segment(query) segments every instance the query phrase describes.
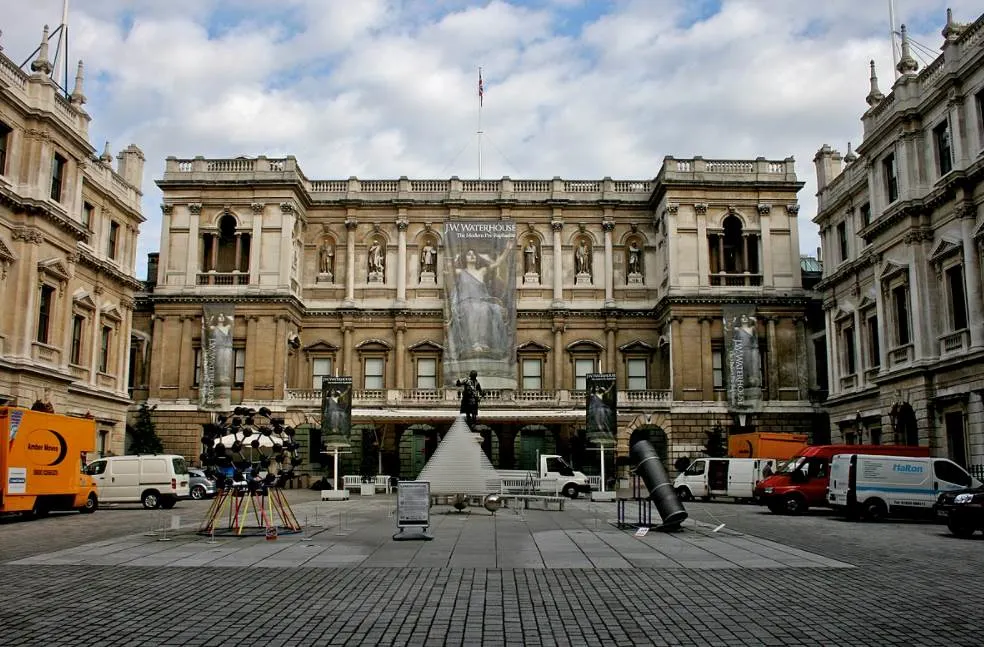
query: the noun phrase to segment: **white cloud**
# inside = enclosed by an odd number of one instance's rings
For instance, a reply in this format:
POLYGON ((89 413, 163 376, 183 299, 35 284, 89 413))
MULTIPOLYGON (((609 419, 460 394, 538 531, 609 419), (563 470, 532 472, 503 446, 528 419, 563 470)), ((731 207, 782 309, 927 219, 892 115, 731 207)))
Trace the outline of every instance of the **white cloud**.
MULTIPOLYGON (((630 0, 602 5, 576 0, 470 2, 465 0, 172 0, 166 1, 104 0, 72 4, 71 57, 86 59, 93 143, 111 140, 114 151, 134 141, 148 154, 141 255, 158 247, 160 194, 152 182, 162 174, 165 156, 295 155, 310 178, 474 176, 477 172, 477 67, 483 66, 487 92, 483 120, 483 176, 601 178, 654 177, 664 156, 717 158, 796 157, 798 177, 808 183, 800 193, 801 245, 808 252, 816 248, 813 154, 824 143, 846 151, 846 141, 859 142, 870 58, 877 61, 882 90, 888 93, 893 78, 885 3, 838 0, 810 4, 785 0, 724 0, 717 14, 699 15, 714 3, 679 0, 630 0)), ((38 45, 42 22, 58 23, 61 0, 0 0, 4 51, 19 63, 38 45)), ((945 14, 944 0, 897 0, 897 21, 909 23, 913 37, 936 51, 945 14)), ((964 0, 956 9, 958 21, 975 20, 984 9, 984 0, 964 0)))

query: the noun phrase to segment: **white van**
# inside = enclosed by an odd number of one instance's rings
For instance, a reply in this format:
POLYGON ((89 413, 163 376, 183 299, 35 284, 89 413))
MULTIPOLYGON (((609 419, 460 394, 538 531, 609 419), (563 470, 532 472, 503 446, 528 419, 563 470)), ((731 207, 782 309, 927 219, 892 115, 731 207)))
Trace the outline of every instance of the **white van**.
POLYGON ((673 486, 680 500, 687 501, 697 497, 707 500, 715 496, 726 496, 738 499, 752 499, 755 485, 764 478, 763 471, 767 463, 773 463, 773 459, 745 458, 700 458, 693 461, 690 466, 676 477, 673 486))
POLYGON ((957 464, 945 458, 921 457, 903 457, 887 455, 839 454, 832 457, 827 501, 835 510, 851 518, 861 517, 871 520, 877 520, 893 514, 919 512, 931 513, 940 493, 981 485, 957 464))
POLYGON ((177 455, 126 455, 98 459, 88 464, 84 471, 93 477, 98 487, 100 503, 124 503, 141 502, 146 509, 164 508, 171 509, 178 500, 189 497, 189 471, 184 457, 177 455))

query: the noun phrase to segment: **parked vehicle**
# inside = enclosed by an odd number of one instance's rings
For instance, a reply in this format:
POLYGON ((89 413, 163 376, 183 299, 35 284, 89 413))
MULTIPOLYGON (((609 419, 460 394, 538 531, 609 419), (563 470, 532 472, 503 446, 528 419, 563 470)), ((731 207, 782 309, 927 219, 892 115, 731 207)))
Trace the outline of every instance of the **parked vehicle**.
POLYGON ((868 520, 879 520, 890 515, 919 512, 931 513, 942 492, 959 490, 981 484, 956 463, 944 458, 912 457, 888 455, 838 454, 831 461, 828 502, 831 507, 850 518, 861 517, 868 520))
POLYGON ((938 516, 946 516, 948 529, 956 536, 966 538, 972 536, 975 531, 984 531, 984 486, 949 491, 941 494, 935 506, 938 516))
POLYGON ((126 455, 105 458, 94 461, 86 467, 86 473, 94 477, 98 486, 100 498, 104 503, 119 503, 140 502, 147 509, 172 508, 178 500, 189 497, 189 471, 185 459, 178 455, 126 455))
POLYGON ((753 499, 755 485, 764 479, 763 470, 766 463, 773 462, 767 459, 749 458, 700 458, 693 461, 689 467, 678 475, 672 484, 681 501, 689 501, 696 497, 707 501, 716 496, 724 496, 740 499, 753 499))
POLYGON ((813 506, 828 506, 827 491, 829 484, 829 463, 833 456, 843 453, 861 453, 875 455, 921 456, 929 457, 929 447, 886 445, 815 445, 806 448, 779 468, 777 473, 759 483, 755 489, 755 498, 776 514, 801 514, 813 506))
POLYGON ((199 500, 212 497, 217 493, 217 484, 215 480, 211 478, 202 470, 198 468, 188 467, 189 479, 189 494, 192 499, 199 500))
POLYGON ((808 446, 808 437, 803 434, 796 434, 761 432, 751 432, 749 433, 733 434, 728 436, 728 456, 736 458, 761 458, 781 460, 788 460, 808 446))
POLYGON ((96 431, 94 420, 36 411, 18 407, 0 407, 0 513, 23 513, 33 516, 42 516, 53 510, 78 510, 84 513, 94 512, 98 508, 99 496, 93 479, 82 473, 84 455, 94 449, 96 431))
POLYGON ((501 490, 514 492, 523 490, 531 487, 540 492, 558 492, 574 500, 581 493, 589 493, 591 489, 587 476, 579 471, 575 471, 558 455, 540 455, 539 460, 539 470, 497 470, 501 490))

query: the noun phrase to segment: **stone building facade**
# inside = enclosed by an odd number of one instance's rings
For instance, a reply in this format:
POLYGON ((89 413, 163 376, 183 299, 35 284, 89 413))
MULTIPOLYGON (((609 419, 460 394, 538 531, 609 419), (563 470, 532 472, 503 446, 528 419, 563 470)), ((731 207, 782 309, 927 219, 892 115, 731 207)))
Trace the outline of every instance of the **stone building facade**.
MULTIPOLYGON (((711 428, 811 432, 819 410, 810 397, 816 365, 808 342, 814 332, 805 315, 813 294, 801 288, 796 178, 793 159, 724 161, 666 158, 654 180, 464 180, 460 179, 308 180, 294 158, 168 159, 160 185, 164 194, 160 253, 151 259, 148 291, 139 297, 134 322, 149 345, 139 350, 134 398, 157 405, 156 421, 167 448, 194 458, 200 453, 201 424, 213 414, 200 410, 203 309, 222 306, 233 315, 230 404, 270 408, 301 429, 319 424, 323 377, 339 375, 353 378, 352 421, 363 433, 354 440, 348 468, 414 477, 458 412, 458 389, 444 369, 450 357, 445 275, 460 268, 451 257, 446 231, 451 223, 512 223, 516 229, 507 246, 514 271, 506 300, 515 300, 515 344, 504 350, 515 373, 487 384, 479 416, 485 447, 496 466, 527 468, 538 452, 559 452, 590 472, 599 461, 584 433, 587 374, 614 372, 618 389, 616 454, 626 455, 632 434, 648 434, 669 460, 702 454, 711 428), (745 313, 756 343, 747 346, 760 375, 752 398, 736 402, 728 398, 735 365, 728 359, 738 319, 724 320, 730 311, 745 313)), ((298 433, 309 459, 318 459, 318 436, 298 433)))
POLYGON ((920 71, 904 31, 897 78, 887 96, 880 91, 872 62, 868 110, 863 114, 864 140, 855 153, 842 154, 824 145, 815 158, 819 190, 819 209, 815 221, 820 227, 825 271, 817 290, 822 290, 827 329, 831 431, 835 440, 929 445, 933 452, 964 465, 984 464, 984 307, 981 268, 984 190, 980 185, 984 171, 984 15, 971 24, 957 24, 948 12, 941 55, 920 71))
POLYGON ((144 154, 133 144, 119 154, 116 169, 108 149, 98 157, 88 138, 90 117, 84 109, 83 67, 80 61, 72 93, 66 94, 52 78, 52 65, 48 57, 48 32, 46 27, 38 54, 26 72, 0 51, 0 290, 5 302, 0 314, 0 401, 30 408, 35 401, 50 402, 56 413, 93 416, 98 422, 95 446, 100 453, 124 453, 127 412, 130 401, 127 391, 133 294, 143 286, 134 276, 137 237, 142 218, 140 206, 144 154))

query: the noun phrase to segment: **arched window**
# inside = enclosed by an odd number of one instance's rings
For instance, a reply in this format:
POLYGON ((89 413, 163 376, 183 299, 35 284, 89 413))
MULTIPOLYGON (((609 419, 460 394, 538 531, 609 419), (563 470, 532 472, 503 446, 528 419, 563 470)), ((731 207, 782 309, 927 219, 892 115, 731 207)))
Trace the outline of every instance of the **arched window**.
POLYGON ((232 215, 227 213, 219 219, 216 232, 202 233, 202 267, 204 272, 212 272, 227 273, 238 272, 247 273, 249 269, 249 262, 251 237, 249 233, 238 231, 236 218, 232 215))
MULTIPOLYGON (((724 219, 720 232, 708 234, 709 256, 711 274, 740 274, 759 275, 759 261, 758 234, 745 232, 742 222, 737 216, 730 215, 724 219)), ((760 277, 756 276, 742 278, 739 282, 712 276, 711 285, 761 285, 760 277)))

